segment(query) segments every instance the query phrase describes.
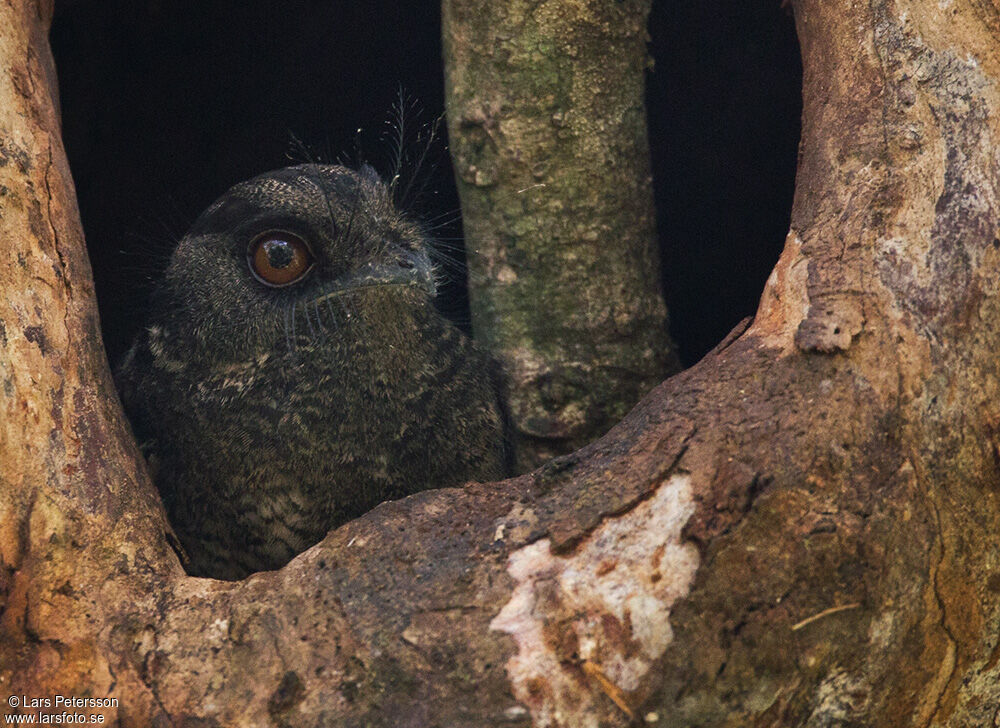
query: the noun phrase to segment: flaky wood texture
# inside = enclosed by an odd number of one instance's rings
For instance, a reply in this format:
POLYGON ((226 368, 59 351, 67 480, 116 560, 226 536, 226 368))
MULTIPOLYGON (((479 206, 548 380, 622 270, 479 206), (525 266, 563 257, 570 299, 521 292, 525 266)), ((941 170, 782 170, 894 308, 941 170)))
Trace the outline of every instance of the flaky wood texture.
POLYGON ((649 0, 610 2, 606 0, 444 0, 442 7, 449 139, 461 199, 469 272, 470 304, 474 334, 505 362, 510 382, 510 405, 521 471, 592 441, 621 419, 638 400, 677 368, 661 296, 645 110, 643 104, 649 0))
POLYGON ((752 325, 739 328, 699 365, 662 384, 600 442, 513 481, 421 493, 342 527, 283 569, 231 584, 184 577, 166 544, 164 521, 115 403, 100 348, 87 265, 49 90, 46 14, 26 0, 0 2, 0 194, 3 432, 0 474, 0 687, 25 698, 67 695, 118 698, 106 717, 127 726, 623 726, 631 719, 657 726, 982 726, 995 724, 1000 697, 1000 399, 996 352, 1000 327, 1000 257, 997 150, 1000 145, 1000 17, 994 5, 970 0, 800 0, 794 4, 805 63, 804 138, 792 230, 752 325))

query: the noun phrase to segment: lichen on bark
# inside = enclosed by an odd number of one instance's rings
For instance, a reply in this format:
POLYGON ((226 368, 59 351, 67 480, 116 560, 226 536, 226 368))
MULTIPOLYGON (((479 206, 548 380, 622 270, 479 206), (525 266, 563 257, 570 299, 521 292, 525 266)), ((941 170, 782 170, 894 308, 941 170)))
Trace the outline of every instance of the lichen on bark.
POLYGON ((606 431, 676 365, 661 296, 643 92, 647 59, 645 25, 650 2, 489 2, 482 0, 446 0, 443 26, 449 137, 461 199, 470 278, 469 285, 474 334, 506 363, 510 378, 510 403, 522 468, 539 464, 552 455, 579 447, 606 431))

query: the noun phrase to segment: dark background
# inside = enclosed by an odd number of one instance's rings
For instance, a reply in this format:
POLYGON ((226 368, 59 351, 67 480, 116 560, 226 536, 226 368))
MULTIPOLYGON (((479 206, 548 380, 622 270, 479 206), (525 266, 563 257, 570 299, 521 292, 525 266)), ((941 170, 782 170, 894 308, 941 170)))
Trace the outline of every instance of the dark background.
MULTIPOLYGON (((150 279, 162 269, 171 246, 202 209, 236 181, 304 159, 291 142, 293 134, 323 160, 356 159, 356 130, 360 128, 362 157, 384 172, 389 168, 384 124, 400 85, 424 110, 424 122, 443 112, 439 0, 336 2, 317 0, 104 0, 98 3, 59 2, 51 38, 59 72, 65 141, 76 185, 95 277, 106 344, 115 363, 142 322, 150 279)), ((655 70, 648 75, 648 112, 666 297, 671 316, 671 330, 685 364, 694 363, 742 318, 752 313, 787 232, 798 144, 801 72, 792 19, 777 0, 656 0, 650 23, 655 70)), ((434 191, 417 210, 428 218, 456 212, 459 204, 442 142, 430 186, 434 191)), ((457 319, 464 318, 461 284, 446 289, 446 309, 457 319)), ((438 232, 448 238, 461 236, 460 222, 438 232)))

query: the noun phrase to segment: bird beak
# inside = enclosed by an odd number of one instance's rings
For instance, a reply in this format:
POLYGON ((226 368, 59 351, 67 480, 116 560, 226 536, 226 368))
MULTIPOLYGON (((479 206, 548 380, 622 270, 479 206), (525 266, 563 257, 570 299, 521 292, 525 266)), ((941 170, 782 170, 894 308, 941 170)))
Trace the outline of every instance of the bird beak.
POLYGON ((413 251, 401 250, 391 262, 370 263, 337 279, 328 289, 315 300, 319 302, 360 289, 397 285, 415 286, 423 290, 430 297, 435 297, 437 290, 432 261, 424 250, 413 251))

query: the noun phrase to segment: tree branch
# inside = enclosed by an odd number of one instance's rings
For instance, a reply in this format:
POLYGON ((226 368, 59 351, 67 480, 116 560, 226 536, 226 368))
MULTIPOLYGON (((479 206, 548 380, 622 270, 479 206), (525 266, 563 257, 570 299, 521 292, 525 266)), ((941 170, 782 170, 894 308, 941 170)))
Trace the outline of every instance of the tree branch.
POLYGON ((345 525, 281 570, 229 584, 184 576, 165 541, 166 524, 119 412, 103 358, 80 230, 50 95, 37 59, 46 56, 45 23, 31 2, 0 3, 0 161, 0 228, 10 264, 1 268, 3 437, 0 441, 0 683, 13 694, 116 696, 120 705, 104 713, 124 725, 626 725, 630 714, 656 725, 988 725, 999 701, 995 534, 1000 526, 1000 419, 995 340, 1000 329, 997 167, 1000 61, 997 11, 972 2, 798 0, 795 8, 805 63, 805 125, 792 229, 752 326, 689 370, 663 383, 600 441, 514 481, 419 493, 345 525))
POLYGON ((510 379, 510 405, 522 471, 594 440, 622 418, 641 397, 679 366, 667 333, 666 312, 661 294, 644 99, 648 2, 610 3, 600 1, 495 3, 484 0, 448 0, 442 4, 449 135, 460 195, 469 265, 470 301, 475 335, 504 360, 510 379))

